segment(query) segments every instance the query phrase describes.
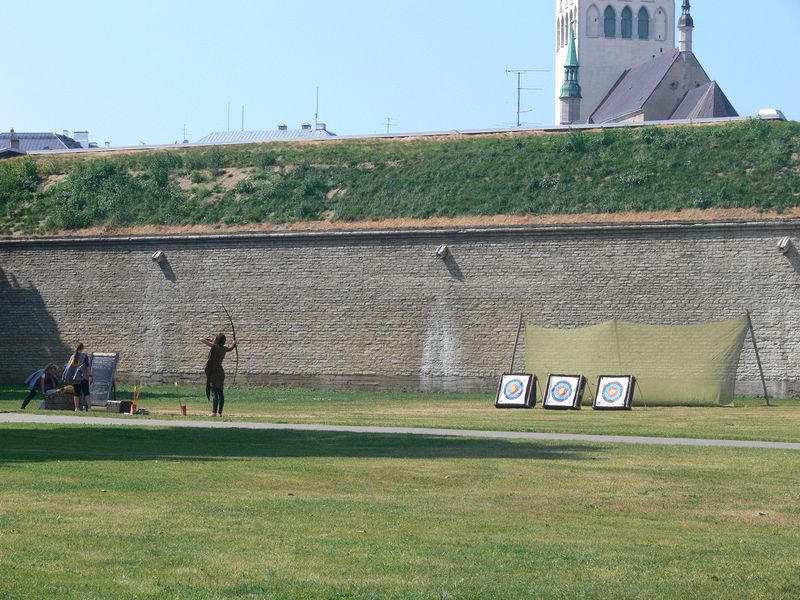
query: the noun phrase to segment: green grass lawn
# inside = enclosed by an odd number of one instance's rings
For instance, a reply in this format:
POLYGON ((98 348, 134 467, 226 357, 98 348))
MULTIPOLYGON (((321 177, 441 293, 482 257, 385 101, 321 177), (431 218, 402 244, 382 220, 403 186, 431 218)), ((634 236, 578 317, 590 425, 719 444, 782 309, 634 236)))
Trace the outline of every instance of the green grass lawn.
MULTIPOLYGON (((434 598, 799 598, 800 490, 800 452, 737 448, 700 448, 489 440, 365 434, 168 428, 122 428, 106 426, 0 425, 0 599, 16 599, 434 598)), ((717 409, 736 419, 739 409, 717 409)), ((537 421, 546 411, 527 411, 537 421)))
MULTIPOLYGON (((589 406, 580 411, 544 411, 539 404, 534 410, 495 410, 493 393, 442 393, 349 391, 273 388, 230 388, 226 390, 225 418, 283 423, 428 427, 490 430, 733 439, 800 442, 800 400, 771 400, 772 406, 765 406, 762 398, 738 398, 734 407, 637 407, 631 411, 593 411, 589 406)), ((180 418, 179 401, 187 405, 188 418, 207 417, 210 407, 201 388, 180 388, 180 400, 172 386, 144 387, 139 405, 149 410, 152 418, 180 418)), ((0 386, 0 411, 18 410, 25 392, 21 387, 0 386)), ((121 386, 117 399, 132 399, 131 386, 121 386)), ((38 404, 38 397, 27 408, 31 413, 38 404)), ((89 414, 110 416, 101 409, 89 414)))

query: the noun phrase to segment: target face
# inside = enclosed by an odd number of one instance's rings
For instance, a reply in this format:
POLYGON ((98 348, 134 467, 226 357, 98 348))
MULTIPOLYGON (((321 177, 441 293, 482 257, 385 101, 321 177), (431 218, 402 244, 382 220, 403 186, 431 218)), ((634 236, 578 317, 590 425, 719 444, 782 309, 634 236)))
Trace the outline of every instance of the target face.
POLYGON ((550 375, 548 379, 548 385, 543 408, 580 409, 580 403, 585 382, 585 378, 580 375, 550 375))
POLYGON ((572 394, 573 386, 567 381, 562 380, 562 381, 557 382, 551 390, 550 396, 554 401, 563 402, 569 400, 572 394))
POLYGON ((499 408, 531 408, 535 403, 535 393, 534 389, 536 379, 534 375, 530 374, 504 374, 501 379, 497 392, 495 406, 499 408))
POLYGON ((629 409, 631 406, 635 378, 631 376, 600 376, 593 408, 598 409, 629 409))
POLYGON ((623 393, 623 386, 619 382, 613 381, 604 386, 601 393, 603 398, 607 402, 616 402, 622 397, 623 393))
POLYGON ((507 399, 511 400, 515 400, 519 398, 524 392, 525 388, 523 382, 518 379, 512 379, 506 383, 503 390, 505 395, 507 399))

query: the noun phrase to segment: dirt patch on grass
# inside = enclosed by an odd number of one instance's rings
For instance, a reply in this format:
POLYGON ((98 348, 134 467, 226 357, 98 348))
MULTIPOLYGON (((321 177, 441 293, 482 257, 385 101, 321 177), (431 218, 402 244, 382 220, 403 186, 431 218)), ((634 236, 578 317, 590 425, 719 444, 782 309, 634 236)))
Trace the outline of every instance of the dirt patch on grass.
POLYGON ((43 191, 46 191, 54 185, 64 180, 67 176, 67 174, 54 174, 46 177, 43 182, 42 187, 43 191))
POLYGON ((224 189, 231 189, 236 186, 236 184, 245 179, 249 176, 251 169, 235 168, 227 168, 221 170, 220 174, 214 179, 212 179, 212 183, 219 183, 224 189))

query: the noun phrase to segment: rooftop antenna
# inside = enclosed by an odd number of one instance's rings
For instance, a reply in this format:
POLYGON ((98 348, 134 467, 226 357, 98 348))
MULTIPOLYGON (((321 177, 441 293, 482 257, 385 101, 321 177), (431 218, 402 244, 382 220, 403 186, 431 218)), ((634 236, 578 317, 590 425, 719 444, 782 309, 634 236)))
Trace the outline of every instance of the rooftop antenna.
POLYGON ((521 111, 521 91, 526 90, 540 90, 543 88, 525 88, 521 87, 521 73, 544 73, 549 72, 548 70, 530 69, 505 69, 506 74, 513 73, 517 74, 517 111, 516 126, 518 129, 521 125, 520 116, 521 112, 532 112, 529 110, 525 111, 521 111))
POLYGON ((396 119, 387 116, 386 119, 386 133, 389 134, 390 132, 390 127, 392 127, 396 126, 396 119))
POLYGON ((316 90, 316 98, 315 119, 315 131, 318 125, 318 120, 319 98, 319 87, 317 87, 316 90))
POLYGON ((188 139, 187 126, 188 125, 184 124, 182 129, 183 137, 183 143, 185 144, 189 144, 188 139))

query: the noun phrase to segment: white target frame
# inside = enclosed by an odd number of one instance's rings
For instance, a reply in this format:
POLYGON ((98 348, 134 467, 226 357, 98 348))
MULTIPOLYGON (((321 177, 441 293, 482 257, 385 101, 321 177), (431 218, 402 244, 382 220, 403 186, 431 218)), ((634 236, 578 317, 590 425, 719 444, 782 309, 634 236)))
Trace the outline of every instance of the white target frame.
POLYGON ((537 379, 535 375, 523 373, 504 373, 501 377, 497 390, 495 405, 496 408, 534 408, 536 401, 536 385, 537 379))
POLYGON ((632 403, 635 384, 635 377, 631 375, 602 375, 598 377, 597 387, 593 407, 594 410, 630 410, 632 407, 632 403))
POLYGON ((586 379, 583 375, 569 374, 549 374, 546 391, 543 400, 543 406, 545 409, 568 410, 579 410, 581 407, 581 403, 586 383, 586 379))

